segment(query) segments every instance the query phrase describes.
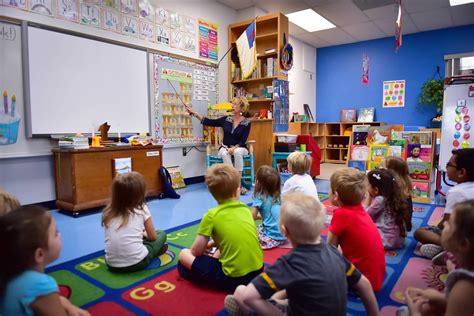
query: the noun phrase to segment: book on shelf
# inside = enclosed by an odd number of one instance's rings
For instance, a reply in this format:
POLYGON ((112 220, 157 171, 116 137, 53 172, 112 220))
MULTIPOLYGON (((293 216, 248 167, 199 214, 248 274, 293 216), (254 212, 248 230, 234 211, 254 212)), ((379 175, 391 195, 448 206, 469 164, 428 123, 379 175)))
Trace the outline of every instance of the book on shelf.
POLYGON ((384 158, 389 156, 390 154, 390 148, 388 145, 384 144, 371 144, 369 148, 369 160, 373 162, 381 162, 384 158))
POLYGON ((265 51, 265 55, 266 54, 276 53, 276 49, 274 48, 270 49, 266 49, 265 51))
POLYGON ((58 141, 58 144, 59 148, 66 149, 89 149, 89 141, 87 137, 65 137, 58 141))
POLYGON ((401 140, 392 138, 389 143, 390 147, 390 156, 393 157, 399 157, 405 159, 406 159, 406 152, 407 144, 406 140, 402 139, 401 140))
POLYGON ((413 198, 420 198, 418 197, 425 198, 429 198, 430 186, 431 185, 427 182, 412 181, 412 194, 413 198))
POLYGON ((408 147, 407 153, 408 159, 407 157, 407 162, 418 162, 422 161, 427 162, 431 162, 432 160, 432 147, 433 146, 429 145, 409 144, 408 147))
POLYGON ((409 174, 412 179, 419 180, 430 180, 431 168, 431 163, 427 162, 411 161, 407 161, 408 164, 409 174))
POLYGON ((363 161, 367 161, 369 156, 369 147, 364 145, 352 145, 350 148, 350 159, 352 160, 363 161))
POLYGON ((357 121, 358 122, 373 122, 374 120, 375 107, 369 107, 367 108, 360 108, 359 111, 359 115, 357 121))
POLYGON ((349 160, 348 165, 348 167, 357 169, 361 171, 361 172, 365 172, 367 169, 367 162, 365 161, 363 161, 349 160))
POLYGON ((368 164, 367 170, 370 171, 380 168, 381 162, 379 161, 369 161, 368 164))

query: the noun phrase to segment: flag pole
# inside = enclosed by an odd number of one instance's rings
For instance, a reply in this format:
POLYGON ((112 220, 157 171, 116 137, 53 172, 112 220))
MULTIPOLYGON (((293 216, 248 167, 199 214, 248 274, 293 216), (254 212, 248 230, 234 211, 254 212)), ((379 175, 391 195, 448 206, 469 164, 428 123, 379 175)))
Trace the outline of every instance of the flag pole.
MULTIPOLYGON (((217 67, 218 69, 221 62, 226 56, 233 48, 233 47, 232 43, 231 46, 224 55, 218 62, 217 65, 217 67)), ((249 25, 255 21, 257 21, 255 20, 259 17, 257 15, 250 23, 249 25)))

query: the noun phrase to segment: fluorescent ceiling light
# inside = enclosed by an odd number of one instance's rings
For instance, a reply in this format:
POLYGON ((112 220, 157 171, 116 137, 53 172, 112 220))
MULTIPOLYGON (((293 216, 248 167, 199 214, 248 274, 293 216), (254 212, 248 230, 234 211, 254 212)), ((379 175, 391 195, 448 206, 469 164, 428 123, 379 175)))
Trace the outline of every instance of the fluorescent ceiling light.
POLYGON ((474 3, 474 0, 449 0, 451 6, 464 5, 462 4, 474 3))
POLYGON ((285 15, 288 17, 289 21, 304 29, 309 32, 313 32, 326 29, 335 28, 336 26, 326 19, 310 8, 305 10, 299 11, 285 15))

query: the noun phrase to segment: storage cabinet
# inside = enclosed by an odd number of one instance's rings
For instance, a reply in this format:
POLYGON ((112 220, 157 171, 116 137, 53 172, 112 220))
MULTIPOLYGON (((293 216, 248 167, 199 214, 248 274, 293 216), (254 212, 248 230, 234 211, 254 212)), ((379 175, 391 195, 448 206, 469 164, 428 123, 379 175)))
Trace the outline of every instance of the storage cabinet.
POLYGON ((352 129, 352 125, 364 125, 379 126, 384 124, 380 122, 365 123, 359 122, 353 122, 349 123, 345 122, 316 123, 302 122, 293 122, 289 124, 288 133, 300 135, 311 135, 315 140, 321 150, 321 162, 334 163, 345 163, 347 162, 352 129))

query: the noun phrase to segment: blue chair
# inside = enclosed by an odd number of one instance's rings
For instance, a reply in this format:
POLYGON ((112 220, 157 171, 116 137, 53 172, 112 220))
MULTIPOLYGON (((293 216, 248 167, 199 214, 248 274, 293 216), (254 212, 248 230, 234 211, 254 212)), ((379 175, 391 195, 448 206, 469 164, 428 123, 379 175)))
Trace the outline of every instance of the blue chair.
MULTIPOLYGON (((243 156, 244 165, 242 173, 241 183, 245 188, 250 189, 254 186, 254 163, 253 144, 256 142, 253 140, 247 141, 247 146, 250 154, 243 156)), ((205 141, 206 145, 206 163, 208 168, 214 164, 219 163, 223 163, 223 160, 217 156, 213 154, 213 147, 211 143, 205 141)), ((231 159, 234 159, 233 155, 231 159)))

